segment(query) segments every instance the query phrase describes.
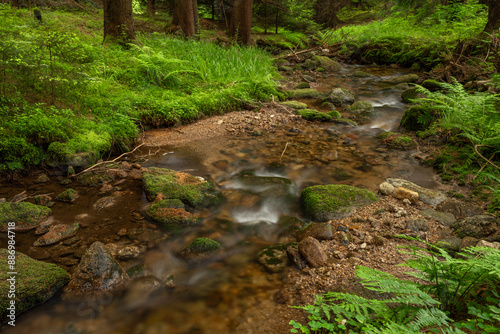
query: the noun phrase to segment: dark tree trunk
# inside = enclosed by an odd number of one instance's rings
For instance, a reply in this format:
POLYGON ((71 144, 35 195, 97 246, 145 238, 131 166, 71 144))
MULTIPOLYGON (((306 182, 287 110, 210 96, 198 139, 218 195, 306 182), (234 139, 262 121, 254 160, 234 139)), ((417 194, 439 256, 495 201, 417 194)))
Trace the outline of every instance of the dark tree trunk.
POLYGON ((176 10, 175 10, 178 23, 185 36, 190 37, 194 36, 198 32, 199 28, 198 21, 199 23, 198 9, 197 4, 197 0, 176 0, 175 2, 176 10))
POLYGON ((15 8, 19 8, 20 7, 19 0, 11 0, 10 3, 11 6, 15 8))
POLYGON ((500 1, 498 0, 481 0, 480 2, 487 5, 488 7, 488 20, 486 25, 484 29, 484 32, 493 33, 493 32, 497 32, 500 27, 500 1))
POLYGON ((135 32, 132 14, 132 0, 103 0, 104 14, 104 38, 109 37, 118 40, 122 43, 126 43, 135 39, 135 32))
POLYGON ((320 24, 324 25, 325 27, 334 28, 336 27, 341 23, 337 15, 338 12, 350 2, 347 0, 318 0, 314 7, 315 11, 315 21, 320 24))
POLYGON ((232 9, 229 30, 229 35, 232 37, 237 37, 238 41, 245 45, 251 45, 251 30, 252 12, 253 0, 233 0, 231 5, 232 9))
POLYGON ((147 5, 147 13, 149 17, 153 17, 155 16, 156 6, 156 1, 154 0, 148 0, 147 5))

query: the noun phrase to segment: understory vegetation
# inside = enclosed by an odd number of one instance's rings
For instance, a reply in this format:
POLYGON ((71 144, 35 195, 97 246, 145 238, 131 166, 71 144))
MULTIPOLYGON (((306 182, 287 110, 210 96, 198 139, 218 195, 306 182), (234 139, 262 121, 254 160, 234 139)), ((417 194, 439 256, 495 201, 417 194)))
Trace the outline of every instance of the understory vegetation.
POLYGON ((59 11, 44 11, 43 23, 36 21, 29 10, 13 10, 3 4, 0 8, 0 118, 0 170, 14 170, 42 163, 67 162, 73 154, 83 153, 88 155, 86 161, 93 162, 112 149, 117 152, 128 150, 140 131, 149 127, 171 126, 188 122, 210 115, 237 108, 248 101, 270 99, 272 95, 279 97, 274 79, 276 75, 270 57, 258 48, 234 46, 224 47, 208 42, 171 38, 159 33, 139 33, 136 43, 124 47, 113 44, 102 45, 102 17, 83 13, 76 14, 59 11))
POLYGON ((406 252, 414 257, 402 265, 412 268, 407 274, 418 280, 403 280, 378 270, 365 267, 358 267, 357 274, 364 288, 380 294, 379 299, 370 299, 349 293, 331 292, 317 296, 315 304, 295 307, 304 310, 309 314, 307 324, 291 321, 291 333, 327 333, 372 333, 415 334, 424 332, 429 333, 497 333, 500 325, 500 291, 496 283, 500 278, 500 250, 482 247, 472 247, 463 251, 454 258, 444 250, 426 243, 426 249, 411 245, 406 252))

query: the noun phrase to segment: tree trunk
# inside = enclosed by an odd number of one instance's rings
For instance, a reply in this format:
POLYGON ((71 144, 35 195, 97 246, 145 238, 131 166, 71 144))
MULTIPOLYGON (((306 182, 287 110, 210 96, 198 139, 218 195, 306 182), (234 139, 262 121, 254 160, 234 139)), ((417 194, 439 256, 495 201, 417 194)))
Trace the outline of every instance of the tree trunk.
POLYGON ((20 7, 19 0, 11 0, 10 3, 11 6, 18 9, 20 7))
POLYGON ((147 5, 147 13, 149 17, 153 17, 155 16, 156 6, 155 0, 148 0, 147 5))
POLYGON ((480 1, 480 2, 487 5, 488 7, 488 20, 486 25, 484 29, 484 32, 491 33, 497 32, 500 27, 500 1, 498 0, 484 0, 480 1))
POLYGON ((334 28, 336 27, 341 23, 337 15, 338 12, 350 2, 347 0, 318 0, 314 7, 315 11, 315 21, 320 24, 324 25, 325 27, 334 28))
POLYGON ((132 0, 104 0, 103 4, 104 10, 104 40, 108 36, 119 41, 122 43, 126 43, 135 39, 135 32, 132 14, 132 0))
POLYGON ((238 42, 240 42, 245 45, 251 45, 251 28, 252 14, 253 0, 233 0, 231 6, 232 7, 229 31, 229 35, 232 37, 237 37, 238 42))
POLYGON ((198 13, 197 0, 175 0, 176 14, 178 24, 183 32, 185 36, 190 37, 194 36, 199 29, 198 21, 199 21, 198 13))

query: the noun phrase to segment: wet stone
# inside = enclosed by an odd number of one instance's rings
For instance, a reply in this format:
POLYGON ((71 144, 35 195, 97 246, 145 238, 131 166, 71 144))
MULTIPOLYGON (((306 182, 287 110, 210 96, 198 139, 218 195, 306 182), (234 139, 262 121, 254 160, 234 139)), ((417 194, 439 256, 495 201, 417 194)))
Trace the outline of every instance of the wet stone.
POLYGON ((48 206, 48 202, 49 204, 52 200, 52 197, 47 195, 40 195, 42 196, 37 196, 34 198, 35 202, 35 204, 44 206, 48 206))
POLYGON ((97 210, 102 210, 102 209, 110 207, 114 205, 116 201, 115 202, 115 197, 111 196, 106 196, 101 198, 94 203, 94 208, 97 210))
POLYGON ((57 195, 55 199, 59 201, 68 202, 72 202, 76 200, 79 197, 77 192, 73 189, 71 188, 69 188, 67 189, 58 195, 57 195))
POLYGON ((48 217, 50 218, 40 224, 35 231, 35 235, 41 235, 46 233, 49 232, 50 228, 55 222, 53 218, 52 217, 48 217))
POLYGON ((45 174, 40 174, 35 180, 34 182, 37 183, 45 183, 50 182, 50 181, 49 177, 45 174))
POLYGON ((29 251, 27 253, 28 256, 34 259, 39 260, 43 260, 48 259, 52 256, 51 255, 46 249, 38 247, 30 247, 29 251))
POLYGON ((429 218, 436 220, 440 222, 445 226, 449 226, 456 222, 456 218, 455 217, 452 213, 448 212, 440 212, 432 210, 424 210, 420 212, 420 215, 424 217, 429 218))
POLYGON ((47 233, 35 241, 33 245, 36 246, 46 246, 54 244, 66 238, 68 238, 74 235, 78 232, 79 228, 79 223, 74 223, 76 224, 68 225, 59 224, 57 225, 52 225, 47 233))
POLYGON ((320 267, 327 265, 328 261, 328 257, 323 247, 320 242, 316 239, 311 237, 307 237, 300 242, 298 247, 299 251, 304 257, 307 261, 310 266, 315 268, 320 267))
POLYGON ((299 269, 304 269, 307 265, 307 263, 299 251, 297 245, 293 246, 288 246, 286 250, 286 251, 289 261, 299 269))
POLYGON ((297 240, 300 241, 308 237, 312 237, 319 240, 333 240, 333 229, 331 225, 327 223, 315 223, 313 222, 300 231, 297 235, 297 240))
POLYGON ((109 193, 113 191, 113 186, 109 184, 106 184, 102 186, 99 191, 99 194, 105 194, 109 193))
POLYGON ((269 272, 275 273, 280 272, 284 270, 288 264, 287 250, 287 245, 279 244, 267 247, 260 251, 258 255, 258 259, 259 263, 263 265, 269 272))

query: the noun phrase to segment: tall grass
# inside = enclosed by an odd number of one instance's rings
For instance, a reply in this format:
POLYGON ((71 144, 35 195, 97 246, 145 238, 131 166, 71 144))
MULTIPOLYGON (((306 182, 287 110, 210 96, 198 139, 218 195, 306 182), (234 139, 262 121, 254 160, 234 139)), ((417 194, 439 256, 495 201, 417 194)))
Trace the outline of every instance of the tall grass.
POLYGON ((138 134, 140 127, 163 126, 189 122, 204 116, 223 112, 237 107, 246 101, 267 99, 278 94, 272 77, 276 75, 269 57, 261 50, 236 46, 226 48, 205 42, 174 39, 158 33, 146 34, 138 33, 137 43, 126 48, 116 45, 102 45, 102 12, 94 15, 82 13, 44 12, 44 24, 36 23, 29 10, 13 10, 4 5, 0 9, 0 95, 3 102, 0 123, 0 170, 19 168, 63 157, 46 153, 55 147, 68 155, 91 150, 95 159, 110 149, 127 150, 138 134), (77 145, 84 137, 88 145, 77 145))

